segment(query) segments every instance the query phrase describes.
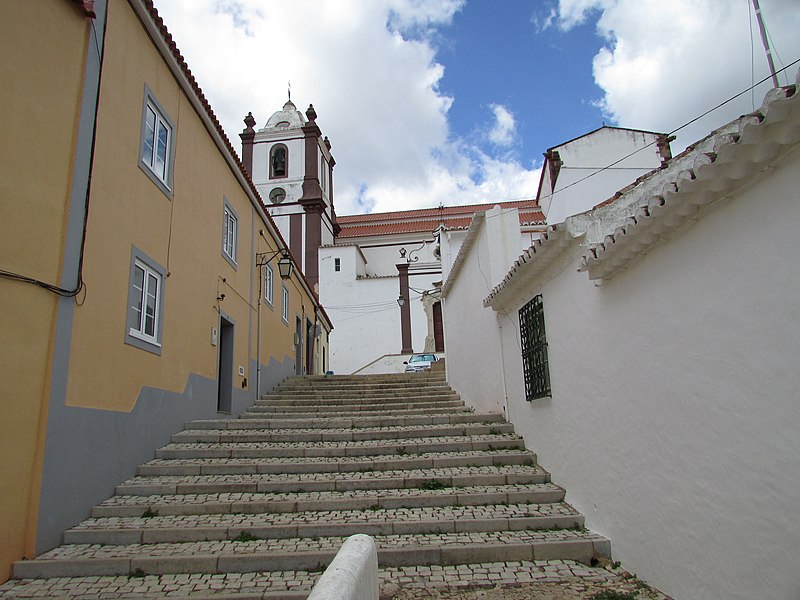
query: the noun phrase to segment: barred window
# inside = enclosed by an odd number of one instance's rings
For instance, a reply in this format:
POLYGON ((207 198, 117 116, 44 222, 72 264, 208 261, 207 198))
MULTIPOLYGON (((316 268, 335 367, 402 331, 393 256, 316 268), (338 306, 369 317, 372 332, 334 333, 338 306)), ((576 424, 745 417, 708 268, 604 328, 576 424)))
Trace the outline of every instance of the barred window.
POLYGON ((551 392, 544 319, 542 295, 537 295, 528 303, 519 310, 519 318, 522 343, 522 357, 526 397, 527 401, 551 396, 551 392))

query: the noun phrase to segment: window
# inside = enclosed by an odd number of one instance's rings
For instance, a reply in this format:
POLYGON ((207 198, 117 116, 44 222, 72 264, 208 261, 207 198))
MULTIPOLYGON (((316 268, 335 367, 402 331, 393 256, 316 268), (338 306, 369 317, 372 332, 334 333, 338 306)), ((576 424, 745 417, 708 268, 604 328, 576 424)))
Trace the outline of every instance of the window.
POLYGON ((223 220, 223 236, 222 245, 223 255, 234 268, 236 268, 236 262, 238 227, 238 219, 236 214, 226 198, 224 199, 223 220))
POLYGON ((282 291, 282 318, 287 324, 289 320, 289 293, 287 288, 283 286, 282 291))
POLYGON ((336 272, 339 272, 341 269, 341 263, 340 258, 335 258, 334 261, 334 268, 336 272))
POLYGON ((526 397, 528 401, 551 396, 551 392, 543 309, 542 295, 538 295, 519 310, 520 331, 522 340, 522 357, 526 397))
POLYGON ((276 144, 271 148, 270 155, 270 179, 286 177, 288 173, 288 151, 286 146, 282 144, 276 144))
POLYGON ((264 298, 268 304, 273 305, 274 303, 274 273, 272 267, 266 264, 264 274, 264 298))
POLYGON ((171 197, 174 145, 174 126, 164 110, 158 102, 150 89, 146 87, 143 109, 141 132, 140 157, 139 166, 148 176, 167 196, 171 197))
POLYGON ((128 301, 125 342, 136 347, 159 354, 161 350, 161 343, 163 302, 165 270, 135 247, 132 252, 128 301))

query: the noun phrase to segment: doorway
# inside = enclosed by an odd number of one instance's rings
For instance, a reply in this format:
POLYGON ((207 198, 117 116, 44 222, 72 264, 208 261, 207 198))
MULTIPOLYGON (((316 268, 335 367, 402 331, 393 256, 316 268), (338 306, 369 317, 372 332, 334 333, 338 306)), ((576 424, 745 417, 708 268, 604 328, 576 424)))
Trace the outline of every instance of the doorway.
POLYGON ((444 343, 444 332, 443 325, 442 306, 440 301, 433 304, 433 326, 435 350, 437 352, 444 352, 445 348, 444 343))
POLYGON ((230 413, 232 408, 233 371, 234 355, 234 324, 223 316, 220 316, 219 340, 218 363, 218 393, 217 410, 220 412, 230 413))
POLYGON ((304 338, 302 328, 302 321, 298 316, 296 319, 296 328, 294 340, 296 345, 295 346, 296 358, 295 356, 296 364, 296 375, 303 375, 303 340, 304 338))

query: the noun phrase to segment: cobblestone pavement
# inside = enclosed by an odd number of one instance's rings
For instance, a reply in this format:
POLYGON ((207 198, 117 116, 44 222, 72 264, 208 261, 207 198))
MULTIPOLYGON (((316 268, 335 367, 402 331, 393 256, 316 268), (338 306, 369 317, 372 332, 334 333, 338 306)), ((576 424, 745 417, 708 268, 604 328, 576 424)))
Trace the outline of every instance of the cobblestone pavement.
POLYGON ((411 567, 382 571, 381 600, 441 599, 446 600, 567 600, 590 599, 603 592, 618 592, 616 597, 610 596, 609 600, 671 600, 670 597, 651 587, 623 569, 592 567, 571 561, 523 561, 474 565, 411 567))

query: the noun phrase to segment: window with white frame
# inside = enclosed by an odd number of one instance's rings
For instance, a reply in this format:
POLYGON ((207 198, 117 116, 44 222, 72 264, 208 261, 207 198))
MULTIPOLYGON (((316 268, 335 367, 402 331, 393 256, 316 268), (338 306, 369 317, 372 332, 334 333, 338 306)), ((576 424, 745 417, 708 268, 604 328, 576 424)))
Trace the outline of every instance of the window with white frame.
POLYGON ((174 127, 171 121, 149 88, 146 87, 143 110, 141 132, 140 157, 139 165, 148 176, 166 195, 171 196, 173 151, 174 141, 174 127))
POLYGON ((158 265, 138 249, 134 248, 132 254, 128 300, 128 315, 126 323, 125 342, 143 349, 160 354, 161 343, 164 284, 165 272, 163 268, 158 265))
POLYGON ((289 292, 287 288, 283 286, 282 291, 282 318, 287 324, 289 320, 289 292))
POLYGON ((268 304, 273 305, 274 303, 274 272, 271 266, 267 265, 266 264, 264 272, 264 298, 268 304))
POLYGON ((223 219, 223 255, 234 268, 236 267, 237 238, 238 234, 238 219, 236 214, 231 206, 225 198, 224 202, 223 219))

